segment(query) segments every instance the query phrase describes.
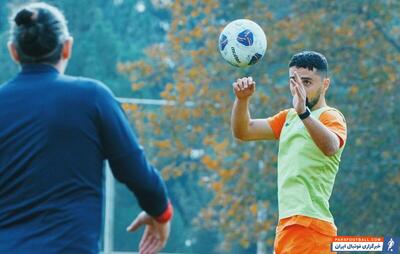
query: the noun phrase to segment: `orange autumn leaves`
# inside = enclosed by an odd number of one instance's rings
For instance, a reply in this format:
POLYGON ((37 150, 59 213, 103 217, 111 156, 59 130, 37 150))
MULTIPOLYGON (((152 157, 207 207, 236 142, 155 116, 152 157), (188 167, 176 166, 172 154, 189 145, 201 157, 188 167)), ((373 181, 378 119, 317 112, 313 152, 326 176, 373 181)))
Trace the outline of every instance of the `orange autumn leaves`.
MULTIPOLYGON (((142 60, 118 65, 118 70, 129 77, 133 91, 152 89, 156 91, 155 97, 176 102, 173 106, 158 108, 147 108, 130 105, 124 108, 134 113, 135 123, 147 151, 151 151, 153 161, 166 179, 178 179, 189 175, 193 177, 191 184, 197 184, 205 190, 204 195, 212 194, 208 202, 198 204, 200 212, 192 215, 196 226, 217 229, 224 238, 220 249, 227 251, 236 242, 247 248, 260 238, 271 247, 276 220, 277 208, 272 197, 276 195, 276 146, 262 142, 245 144, 232 139, 229 123, 232 101, 230 85, 235 78, 246 75, 253 75, 257 80, 257 91, 252 100, 252 114, 257 117, 267 117, 290 105, 287 87, 287 62, 293 53, 306 49, 316 49, 326 54, 330 63, 332 82, 328 95, 329 103, 340 108, 345 113, 353 135, 349 137, 346 161, 352 167, 362 167, 364 159, 357 159, 372 137, 369 132, 354 137, 359 129, 374 125, 370 117, 376 105, 376 98, 388 98, 395 90, 395 84, 400 78, 396 68, 400 63, 399 52, 395 51, 383 37, 373 22, 357 12, 352 12, 351 7, 362 11, 364 3, 351 1, 322 3, 314 6, 308 1, 296 1, 274 13, 264 1, 255 0, 251 5, 246 1, 237 1, 241 7, 219 7, 219 1, 213 0, 204 1, 194 0, 190 1, 175 1, 170 5, 171 21, 165 42, 150 46, 145 51, 147 57, 142 60), (269 47, 263 63, 247 69, 235 69, 224 63, 217 49, 217 38, 224 24, 230 20, 244 15, 260 23, 267 33, 269 47), (258 221, 257 216, 261 213, 267 213, 265 220, 258 221), (278 17, 289 9, 290 15, 278 17), (369 95, 374 90, 375 96, 369 95)), ((377 0, 373 7, 381 12, 386 11, 377 0)), ((388 29, 389 36, 396 35, 397 29, 388 29)), ((390 154, 381 152, 382 160, 390 158, 390 154)), ((393 179, 393 184, 398 183, 398 177, 393 179)), ((354 190, 354 196, 363 194, 354 190)))
MULTIPOLYGON (((230 83, 225 83, 227 78, 220 80, 218 72, 229 70, 229 66, 222 61, 215 61, 219 54, 216 50, 216 39, 220 28, 212 23, 215 18, 211 11, 218 6, 218 1, 206 1, 185 2, 177 1, 171 7, 172 15, 171 28, 166 37, 167 43, 151 46, 146 51, 147 59, 118 65, 118 70, 129 77, 134 91, 160 86, 159 98, 174 102, 174 105, 153 109, 125 105, 124 108, 134 115, 136 128, 145 146, 147 152, 152 151, 152 162, 161 169, 164 179, 179 178, 189 174, 199 176, 196 183, 207 191, 203 194, 213 196, 209 202, 201 204, 198 214, 192 214, 190 220, 199 227, 210 227, 221 232, 224 239, 220 247, 226 250, 239 238, 243 247, 248 247, 260 232, 271 230, 273 218, 261 221, 256 220, 258 200, 251 186, 253 177, 249 172, 257 167, 257 161, 262 157, 262 149, 256 155, 258 159, 252 162, 250 153, 232 138, 229 124, 231 103, 230 92, 230 83), (187 23, 196 20, 196 25, 189 27, 187 23), (186 10, 190 10, 191 15, 186 15, 186 10)), ((262 201, 264 208, 270 207, 268 201, 262 201)), ((260 96, 265 103, 268 97, 260 96)))

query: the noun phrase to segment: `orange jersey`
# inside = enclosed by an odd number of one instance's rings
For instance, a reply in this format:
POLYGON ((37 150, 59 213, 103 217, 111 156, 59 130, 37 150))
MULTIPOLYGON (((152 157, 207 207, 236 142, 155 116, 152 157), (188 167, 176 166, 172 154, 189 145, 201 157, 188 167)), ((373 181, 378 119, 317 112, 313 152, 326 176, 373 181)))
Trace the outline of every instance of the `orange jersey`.
MULTIPOLYGON (((323 124, 330 130, 338 136, 340 141, 340 148, 345 144, 347 136, 347 130, 346 123, 344 118, 341 114, 334 110, 330 110, 323 112, 320 116, 319 121, 323 124)), ((276 139, 279 139, 282 128, 285 123, 286 119, 289 109, 286 109, 267 119, 274 133, 276 139)))

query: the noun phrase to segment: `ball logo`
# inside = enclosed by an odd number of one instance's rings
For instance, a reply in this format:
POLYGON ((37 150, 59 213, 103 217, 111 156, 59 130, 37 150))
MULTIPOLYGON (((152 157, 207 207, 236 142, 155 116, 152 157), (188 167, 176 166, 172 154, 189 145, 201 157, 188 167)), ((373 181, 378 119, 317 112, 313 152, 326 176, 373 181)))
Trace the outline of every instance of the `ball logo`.
POLYGON ((252 65, 258 62, 262 57, 262 55, 258 53, 256 53, 251 59, 249 63, 249 65, 252 65))
POLYGON ((237 63, 241 63, 238 56, 237 57, 236 51, 234 47, 231 47, 232 53, 234 57, 237 62, 237 63))
POLYGON ((246 29, 238 34, 237 41, 241 44, 245 46, 252 46, 254 41, 253 34, 249 29, 246 29))
POLYGON ((220 47, 221 51, 223 51, 228 43, 228 39, 226 35, 222 34, 221 38, 220 39, 220 47))

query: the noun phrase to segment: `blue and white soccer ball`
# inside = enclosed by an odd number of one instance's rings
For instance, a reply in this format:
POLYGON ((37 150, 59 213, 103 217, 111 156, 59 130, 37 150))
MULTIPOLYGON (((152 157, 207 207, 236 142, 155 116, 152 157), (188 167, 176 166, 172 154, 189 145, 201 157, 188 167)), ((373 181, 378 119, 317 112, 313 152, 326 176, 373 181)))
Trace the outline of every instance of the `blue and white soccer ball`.
POLYGON ((265 34, 261 27, 256 23, 247 19, 239 19, 231 22, 224 28, 219 37, 219 49, 224 59, 232 65, 239 67, 243 67, 255 64, 264 56, 267 46, 267 39, 265 34))

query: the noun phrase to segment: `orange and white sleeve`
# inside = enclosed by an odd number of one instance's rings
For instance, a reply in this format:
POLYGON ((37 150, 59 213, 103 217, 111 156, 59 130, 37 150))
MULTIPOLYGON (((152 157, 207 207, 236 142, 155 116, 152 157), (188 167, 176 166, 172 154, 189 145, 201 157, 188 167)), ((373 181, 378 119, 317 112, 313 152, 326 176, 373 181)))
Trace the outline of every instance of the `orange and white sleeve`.
POLYGON ((281 111, 275 115, 271 117, 267 118, 267 120, 273 132, 276 139, 279 139, 280 137, 281 131, 284 125, 289 109, 287 109, 281 111))
POLYGON ((323 112, 320 116, 319 120, 330 130, 337 135, 340 141, 340 149, 345 144, 347 137, 347 129, 346 122, 342 114, 334 110, 330 110, 323 112))

